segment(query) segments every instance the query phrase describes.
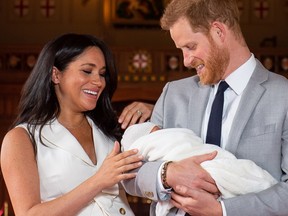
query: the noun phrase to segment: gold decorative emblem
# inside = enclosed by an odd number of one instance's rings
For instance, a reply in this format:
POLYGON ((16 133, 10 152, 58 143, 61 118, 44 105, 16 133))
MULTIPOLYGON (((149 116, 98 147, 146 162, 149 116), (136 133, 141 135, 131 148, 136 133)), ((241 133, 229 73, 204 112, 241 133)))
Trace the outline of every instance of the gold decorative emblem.
POLYGON ((151 73, 152 71, 152 61, 151 56, 149 52, 142 50, 137 51, 139 52, 133 53, 133 54, 130 59, 130 61, 128 67, 128 71, 131 73, 141 72, 146 73, 151 73))

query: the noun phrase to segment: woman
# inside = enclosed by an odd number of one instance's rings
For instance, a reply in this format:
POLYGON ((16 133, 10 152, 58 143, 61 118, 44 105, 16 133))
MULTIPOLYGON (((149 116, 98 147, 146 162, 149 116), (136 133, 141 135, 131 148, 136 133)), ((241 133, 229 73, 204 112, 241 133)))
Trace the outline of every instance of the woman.
POLYGON ((136 156, 137 151, 133 150, 121 153, 118 141, 121 135, 116 115, 111 105, 111 98, 117 86, 117 74, 111 53, 108 48, 101 40, 89 35, 65 34, 51 41, 44 47, 32 72, 24 86, 19 106, 19 113, 12 129, 4 137, 1 154, 1 162, 3 174, 16 216, 45 215, 86 215, 133 215, 125 197, 125 193, 118 183, 125 179, 134 178, 136 174, 128 171, 141 166, 141 156, 136 156))

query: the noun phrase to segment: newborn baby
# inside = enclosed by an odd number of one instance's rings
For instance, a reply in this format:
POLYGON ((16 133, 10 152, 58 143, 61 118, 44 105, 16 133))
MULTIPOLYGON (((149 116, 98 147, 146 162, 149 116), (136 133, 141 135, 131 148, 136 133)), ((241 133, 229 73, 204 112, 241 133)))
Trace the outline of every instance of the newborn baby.
MULTIPOLYGON (((194 132, 191 130, 183 128, 172 128, 162 129, 150 122, 144 122, 146 123, 136 124, 128 127, 124 133, 121 142, 123 150, 138 149, 140 154, 144 156, 144 160, 149 161, 163 160, 164 161, 177 161, 189 157, 209 153, 216 150, 218 152, 216 157, 212 160, 201 163, 201 165, 212 177, 215 181, 223 199, 230 198, 239 195, 249 193, 255 193, 267 189, 278 182, 267 172, 250 160, 242 159, 238 159, 231 153, 213 144, 205 144, 200 137, 196 136, 194 132)), ((156 208, 156 216, 167 215, 167 214, 172 206, 167 200, 163 202, 158 202, 156 208)))

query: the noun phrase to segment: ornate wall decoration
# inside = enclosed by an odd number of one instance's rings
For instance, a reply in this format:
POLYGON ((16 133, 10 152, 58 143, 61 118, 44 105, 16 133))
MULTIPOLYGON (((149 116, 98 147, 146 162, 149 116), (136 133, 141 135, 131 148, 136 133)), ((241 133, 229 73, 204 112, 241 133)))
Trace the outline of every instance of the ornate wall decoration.
POLYGON ((288 71, 288 55, 286 56, 284 56, 280 57, 280 67, 279 67, 281 72, 283 72, 287 73, 288 71))
POLYGON ((275 2, 272 0, 255 0, 251 2, 251 10, 252 16, 251 18, 253 23, 272 23, 274 19, 274 6, 275 2))
POLYGON ((140 27, 145 26, 159 26, 159 20, 163 12, 166 1, 160 0, 141 1, 135 0, 111 0, 111 20, 114 26, 118 27, 127 26, 136 26, 140 27))
POLYGON ((40 7, 41 13, 43 16, 48 18, 49 17, 53 16, 55 13, 55 1, 53 0, 41 0, 40 7))
POLYGON ((267 69, 271 71, 275 71, 275 61, 274 56, 262 56, 264 57, 260 57, 262 58, 260 59, 262 63, 265 67, 267 69))
POLYGON ((264 19, 265 18, 269 15, 270 9, 269 1, 265 0, 258 0, 254 2, 254 8, 253 6, 254 14, 255 16, 260 19, 264 19))
POLYGON ((151 54, 148 52, 144 50, 140 50, 134 53, 133 53, 130 59, 130 63, 128 67, 128 71, 131 73, 139 72, 146 73, 151 73, 152 69, 152 63, 151 54))
POLYGON ((177 55, 167 55, 166 58, 166 67, 167 71, 179 71, 180 69, 180 63, 179 56, 177 55))
POLYGON ((30 7, 29 0, 14 0, 14 11, 17 16, 21 17, 26 16, 29 12, 30 7))
POLYGON ((249 2, 250 4, 249 0, 237 0, 239 12, 240 14, 240 22, 243 23, 248 23, 249 21, 249 2))
POLYGON ((8 67, 12 69, 21 69, 21 65, 22 61, 21 60, 21 56, 16 54, 11 54, 10 56, 9 54, 8 61, 8 67))
POLYGON ((26 64, 29 69, 32 69, 36 63, 37 59, 37 56, 35 54, 31 54, 27 56, 26 59, 26 64))

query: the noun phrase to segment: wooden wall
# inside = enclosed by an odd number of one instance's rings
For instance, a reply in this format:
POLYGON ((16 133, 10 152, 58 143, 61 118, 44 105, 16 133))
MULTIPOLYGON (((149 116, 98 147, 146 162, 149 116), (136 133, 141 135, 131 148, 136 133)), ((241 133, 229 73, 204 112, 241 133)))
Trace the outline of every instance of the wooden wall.
MULTIPOLYGON (((155 47, 160 48, 175 47, 168 33, 159 30, 159 19, 153 19, 154 26, 149 25, 151 20, 138 18, 125 19, 115 16, 115 2, 120 2, 124 0, 48 0, 51 6, 49 13, 43 13, 43 0, 21 0, 26 6, 22 10, 19 6, 20 0, 16 1, 12 0, 0 0, 0 44, 41 44, 45 43, 50 39, 60 34, 68 32, 88 33, 96 35, 102 38, 111 46, 115 47, 119 46, 130 47, 155 47)), ((277 42, 277 47, 288 47, 288 31, 287 27, 288 15, 288 5, 287 0, 237 0, 241 14, 240 22, 244 34, 247 40, 248 45, 252 47, 260 47, 261 42, 266 38, 275 38, 277 42)), ((125 0, 127 2, 136 0, 125 0)), ((160 2, 161 0, 155 0, 155 2, 160 2)), ((164 2, 170 1, 168 0, 162 0, 164 2)))

